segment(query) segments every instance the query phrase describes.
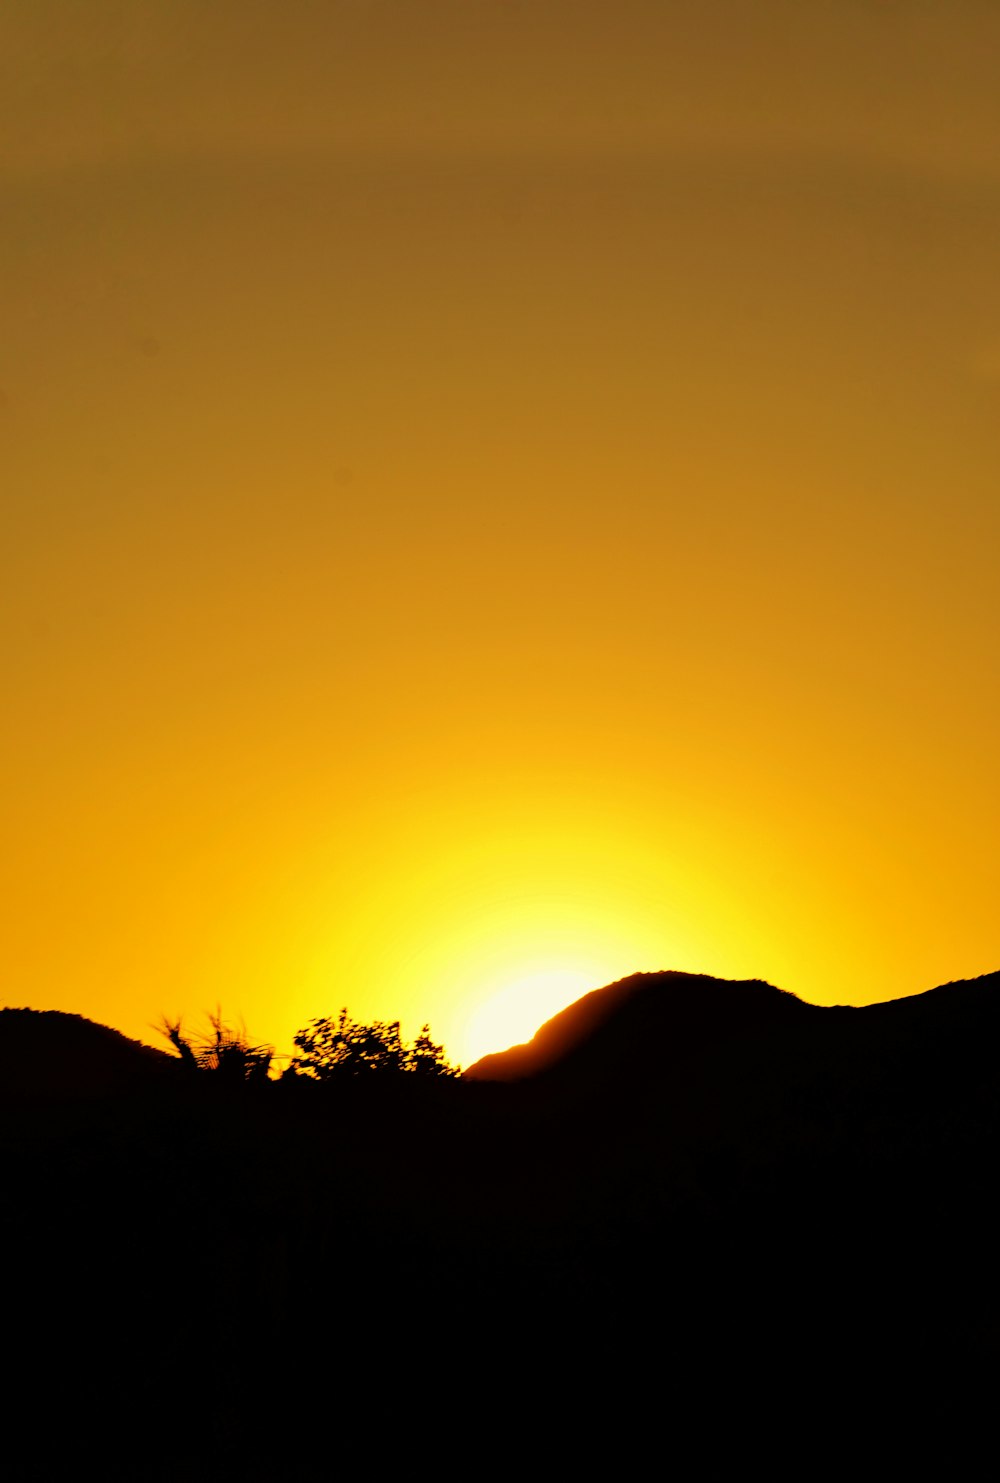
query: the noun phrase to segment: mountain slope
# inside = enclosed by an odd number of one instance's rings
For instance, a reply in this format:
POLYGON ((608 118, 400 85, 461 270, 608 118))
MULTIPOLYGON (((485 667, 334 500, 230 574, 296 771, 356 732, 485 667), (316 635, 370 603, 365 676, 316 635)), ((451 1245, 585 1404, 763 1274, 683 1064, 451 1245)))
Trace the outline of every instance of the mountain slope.
POLYGON ((764 1032, 778 1025, 800 1022, 817 1008, 760 980, 734 981, 665 970, 657 973, 637 973, 586 995, 544 1023, 529 1042, 482 1058, 465 1071, 465 1078, 475 1081, 514 1081, 549 1073, 560 1075, 644 1074, 710 1046, 764 1032))
POLYGON ((75 1097, 117 1091, 146 1078, 167 1072, 177 1064, 175 1057, 124 1036, 120 1032, 76 1014, 20 1008, 0 1008, 0 1097, 75 1097))
POLYGON ((875 1043, 888 1036, 900 1049, 914 1039, 982 1035, 1000 1028, 1000 973, 951 983, 911 996, 859 1008, 814 1006, 760 980, 732 981, 678 972, 639 973, 587 994, 544 1023, 529 1042, 479 1059, 463 1073, 470 1081, 509 1082, 536 1078, 591 1081, 649 1078, 716 1047, 769 1037, 778 1030, 808 1027, 819 1030, 830 1049, 843 1041, 875 1043))

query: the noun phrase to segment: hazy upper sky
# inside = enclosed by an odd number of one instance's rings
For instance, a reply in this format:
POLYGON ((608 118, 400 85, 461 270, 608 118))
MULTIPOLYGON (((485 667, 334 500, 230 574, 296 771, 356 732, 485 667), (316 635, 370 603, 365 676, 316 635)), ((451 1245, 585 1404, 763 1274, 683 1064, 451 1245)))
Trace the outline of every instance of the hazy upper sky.
POLYGON ((148 1039, 159 1012, 197 1014, 216 1003, 283 1048, 308 1017, 336 1011, 430 1023, 460 1060, 521 1037, 575 994, 640 968, 764 977, 819 1002, 868 1002, 1000 967, 996 890, 1000 499, 1000 6, 987 0, 347 0, 13 0, 0 11, 0 443, 5 819, 1 902, 7 1003, 76 1010, 148 1039))

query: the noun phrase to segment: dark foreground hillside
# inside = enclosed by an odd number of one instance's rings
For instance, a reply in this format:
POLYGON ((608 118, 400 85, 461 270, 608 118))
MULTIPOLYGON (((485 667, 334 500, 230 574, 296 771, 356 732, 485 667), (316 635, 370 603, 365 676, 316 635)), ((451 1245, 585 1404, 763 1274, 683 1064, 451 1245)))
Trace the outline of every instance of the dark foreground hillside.
POLYGON ((957 1467, 990 1422, 1000 1339, 997 1304, 1000 974, 865 1010, 819 1010, 763 985, 648 974, 603 991, 608 1001, 578 1011, 586 1031, 528 1078, 504 1083, 372 1077, 322 1086, 300 1081, 234 1086, 150 1064, 145 1073, 35 1094, 5 1081, 2 1132, 6 1336, 13 1372, 3 1394, 6 1477, 321 1478, 348 1472, 656 1471, 707 1476, 750 1468, 782 1473, 893 1472, 916 1461, 957 1467))

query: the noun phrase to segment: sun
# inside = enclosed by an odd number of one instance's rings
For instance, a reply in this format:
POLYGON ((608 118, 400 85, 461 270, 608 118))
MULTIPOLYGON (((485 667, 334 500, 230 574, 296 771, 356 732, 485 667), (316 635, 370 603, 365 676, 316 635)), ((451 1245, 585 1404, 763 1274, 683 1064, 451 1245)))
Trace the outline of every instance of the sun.
POLYGON ((342 1003, 361 1022, 399 1019, 409 1039, 427 1022, 435 1041, 444 1045, 450 1061, 466 1068, 483 1056, 529 1040, 543 1023, 579 998, 636 971, 711 963, 697 925, 687 921, 693 888, 688 862, 665 860, 660 839, 647 841, 627 799, 602 812, 592 800, 583 810, 576 785, 563 789, 546 775, 544 784, 492 787, 458 781, 373 816, 368 852, 337 880, 337 909, 331 916, 326 887, 301 935, 307 942, 314 927, 316 947, 287 1010, 289 1035, 314 1016, 342 1003))
POLYGON ((606 982, 607 968, 603 963, 580 960, 571 964, 548 962, 509 969, 503 985, 484 987, 468 1017, 464 1041, 466 1065, 480 1057, 530 1039, 540 1025, 578 998, 606 982))

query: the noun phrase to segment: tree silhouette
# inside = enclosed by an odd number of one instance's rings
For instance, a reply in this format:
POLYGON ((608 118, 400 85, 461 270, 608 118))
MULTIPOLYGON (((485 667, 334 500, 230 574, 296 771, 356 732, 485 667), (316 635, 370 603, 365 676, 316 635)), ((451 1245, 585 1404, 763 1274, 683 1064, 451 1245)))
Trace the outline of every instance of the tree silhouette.
POLYGON ((303 1072, 321 1081, 373 1073, 390 1074, 409 1073, 424 1076, 458 1076, 461 1071, 446 1060, 443 1046, 437 1044, 431 1039, 429 1025, 425 1024, 413 1045, 408 1047, 402 1040, 399 1022, 376 1021, 366 1025, 351 1019, 345 1006, 337 1016, 314 1019, 293 1038, 300 1053, 291 1059, 290 1069, 303 1072))
POLYGON ((439 1076, 457 1077, 461 1076, 461 1068, 448 1062, 445 1056, 444 1047, 431 1039, 429 1024, 424 1024, 408 1054, 407 1070, 422 1076, 439 1076))
POLYGON ((207 1012, 210 1030, 199 1036, 184 1036, 180 1018, 173 1022, 164 1015, 160 1030, 174 1046, 186 1066, 193 1071, 214 1073, 229 1081, 262 1081, 268 1078, 274 1052, 272 1046, 252 1044, 243 1023, 238 1027, 226 1025, 219 1006, 215 1013, 207 1012))

